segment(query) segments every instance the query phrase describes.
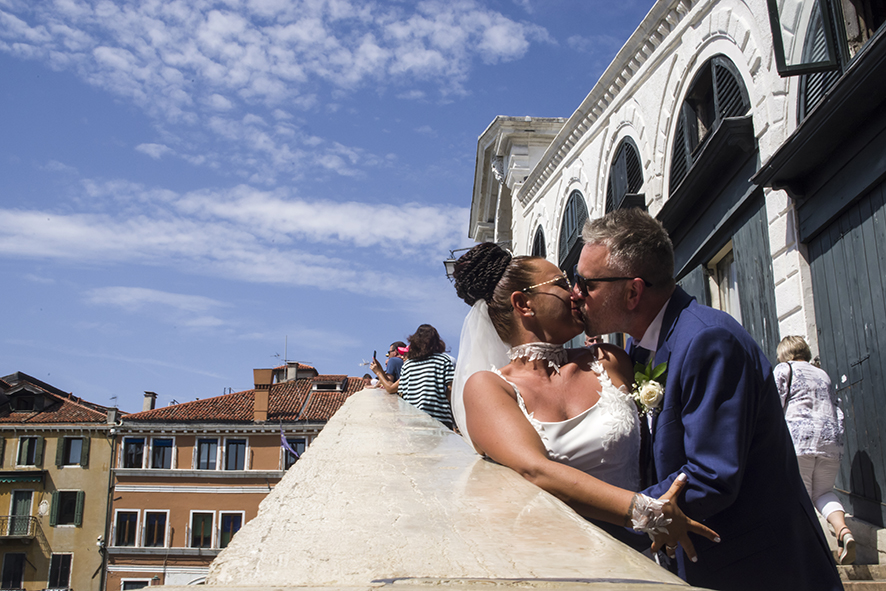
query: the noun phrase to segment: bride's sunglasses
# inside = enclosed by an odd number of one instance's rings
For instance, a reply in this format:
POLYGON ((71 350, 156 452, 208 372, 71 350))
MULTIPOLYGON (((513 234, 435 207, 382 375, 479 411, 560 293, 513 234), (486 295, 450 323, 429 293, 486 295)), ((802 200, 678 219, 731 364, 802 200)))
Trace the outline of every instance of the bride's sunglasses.
POLYGON ((583 297, 587 297, 589 292, 593 290, 593 284, 599 282, 631 281, 638 278, 642 280, 646 287, 652 287, 652 283, 640 277, 610 277, 586 278, 579 274, 577 270, 577 266, 576 264, 573 270, 574 281, 580 292, 583 297))
POLYGON ((520 291, 526 292, 532 289, 542 286, 550 284, 554 284, 570 292, 572 291, 572 287, 567 275, 564 272, 562 275, 554 278, 525 288, 520 291))

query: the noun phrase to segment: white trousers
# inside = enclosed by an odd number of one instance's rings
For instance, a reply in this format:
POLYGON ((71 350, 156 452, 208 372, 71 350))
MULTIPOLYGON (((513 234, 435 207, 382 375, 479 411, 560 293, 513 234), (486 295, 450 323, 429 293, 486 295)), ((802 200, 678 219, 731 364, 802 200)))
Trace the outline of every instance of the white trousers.
POLYGON ((815 507, 825 519, 835 511, 844 511, 844 508, 834 493, 833 488, 840 464, 839 459, 808 455, 801 455, 797 457, 801 476, 807 491, 815 507))

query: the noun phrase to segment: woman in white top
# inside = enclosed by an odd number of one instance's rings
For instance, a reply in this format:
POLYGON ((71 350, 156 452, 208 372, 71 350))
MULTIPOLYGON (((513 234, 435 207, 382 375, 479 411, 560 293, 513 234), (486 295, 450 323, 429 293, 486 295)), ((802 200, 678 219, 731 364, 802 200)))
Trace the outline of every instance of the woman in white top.
POLYGON ((834 529, 840 551, 839 564, 853 564, 855 557, 855 540, 845 522, 844 509, 833 491, 834 484, 843 450, 843 415, 838 405, 837 397, 827 373, 810 363, 811 351, 805 340, 799 336, 789 336, 782 339, 777 348, 778 365, 774 369, 774 375, 797 456, 801 475, 809 495, 816 508, 834 529))
POLYGON ((573 507, 585 517, 654 534, 653 552, 666 544, 670 553, 681 542, 690 558, 696 555, 686 532, 717 538, 712 530, 688 518, 671 499, 683 487, 680 478, 662 499, 656 500, 631 492, 639 487, 639 423, 636 408, 626 389, 631 387, 632 364, 623 350, 609 345, 567 350, 561 345, 582 332, 583 324, 571 297, 571 287, 566 276, 555 265, 540 257, 514 257, 491 242, 476 246, 458 260, 455 270, 455 285, 458 295, 472 306, 462 332, 452 398, 454 416, 460 431, 479 453, 509 467, 573 507), (659 527, 670 519, 666 534, 659 527))

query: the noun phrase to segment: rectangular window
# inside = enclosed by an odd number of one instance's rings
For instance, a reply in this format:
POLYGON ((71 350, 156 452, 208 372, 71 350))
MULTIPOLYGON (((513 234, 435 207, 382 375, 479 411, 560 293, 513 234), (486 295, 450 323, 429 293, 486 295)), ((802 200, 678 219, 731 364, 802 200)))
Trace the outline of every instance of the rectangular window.
POLYGON ((72 558, 72 554, 52 554, 50 563, 50 567, 48 579, 48 589, 66 589, 70 588, 71 562, 72 558))
POLYGON ((124 438, 123 451, 123 468, 143 468, 144 448, 145 438, 128 438, 124 438))
POLYGON ((57 525, 70 525, 74 523, 76 504, 76 492, 65 491, 65 492, 58 492, 58 502, 59 504, 57 525))
POLYGON ((42 449, 43 437, 32 437, 21 437, 19 441, 19 449, 17 465, 22 466, 35 466, 42 463, 42 449))
POLYGON ((172 469, 173 440, 165 438, 154 438, 152 441, 151 468, 158 469, 172 469))
MULTIPOLYGON (((288 445, 300 456, 303 454, 306 448, 306 440, 303 438, 287 438, 288 445)), ((288 450, 284 449, 284 469, 287 470, 297 461, 298 457, 288 450)))
POLYGON ((247 443, 245 439, 229 439, 225 441, 225 470, 245 470, 246 449, 247 443))
POLYGON ((196 548, 208 548, 212 547, 213 513, 193 512, 191 518, 191 547, 196 548))
POLYGON ((144 547, 165 547, 165 543, 167 516, 167 512, 151 512, 145 511, 144 539, 144 547))
POLYGON ((58 441, 56 461, 56 466, 80 466, 84 467, 88 466, 89 439, 82 437, 65 437, 58 441))
POLYGON ((114 546, 136 546, 137 533, 138 511, 118 511, 116 515, 115 523, 114 546))
POLYGON ((83 444, 83 438, 65 438, 64 440, 63 465, 78 465, 80 462, 83 444))
POLYGON ((2 572, 0 576, 0 589, 23 589, 23 583, 25 560, 25 553, 8 553, 4 556, 2 572))
POLYGON ((65 525, 69 525, 78 526, 82 525, 82 518, 84 498, 84 491, 57 491, 52 494, 52 511, 50 521, 50 526, 65 525))
POLYGON ((234 535, 241 528, 243 519, 243 513, 220 513, 220 533, 219 548, 226 548, 229 544, 234 535))
POLYGON ((146 579, 140 579, 136 580, 133 579, 129 580, 123 580, 121 586, 121 591, 134 591, 140 589, 146 588, 150 585, 151 581, 146 579))
POLYGON ((18 536, 28 535, 31 531, 31 515, 33 494, 33 490, 13 490, 12 497, 11 513, 8 531, 9 535, 18 536))
POLYGON ((707 265, 710 278, 709 286, 712 300, 711 307, 721 310, 729 314, 741 324, 742 318, 740 304, 737 271, 731 240, 707 265))
POLYGON ((197 469, 202 470, 215 470, 217 467, 217 457, 218 439, 198 439, 197 446, 197 469))

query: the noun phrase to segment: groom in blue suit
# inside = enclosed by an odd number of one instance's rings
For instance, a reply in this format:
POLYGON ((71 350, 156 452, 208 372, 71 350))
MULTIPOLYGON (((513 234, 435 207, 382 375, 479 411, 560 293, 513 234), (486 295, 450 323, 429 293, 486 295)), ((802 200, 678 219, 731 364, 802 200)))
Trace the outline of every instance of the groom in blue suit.
POLYGON ((802 480, 768 360, 750 335, 729 314, 701 305, 674 283, 673 246, 662 224, 641 210, 627 208, 587 222, 583 231, 584 245, 575 272, 574 297, 585 322, 587 335, 625 332, 632 336, 632 354, 654 355, 654 365, 667 363, 663 396, 649 425, 650 481, 644 493, 658 499, 681 472, 689 477, 679 504, 685 513, 716 531, 723 541, 717 544, 693 535, 698 562, 690 562, 681 548, 667 550, 676 557, 678 575, 692 585, 725 590, 842 590, 836 567, 802 480))

